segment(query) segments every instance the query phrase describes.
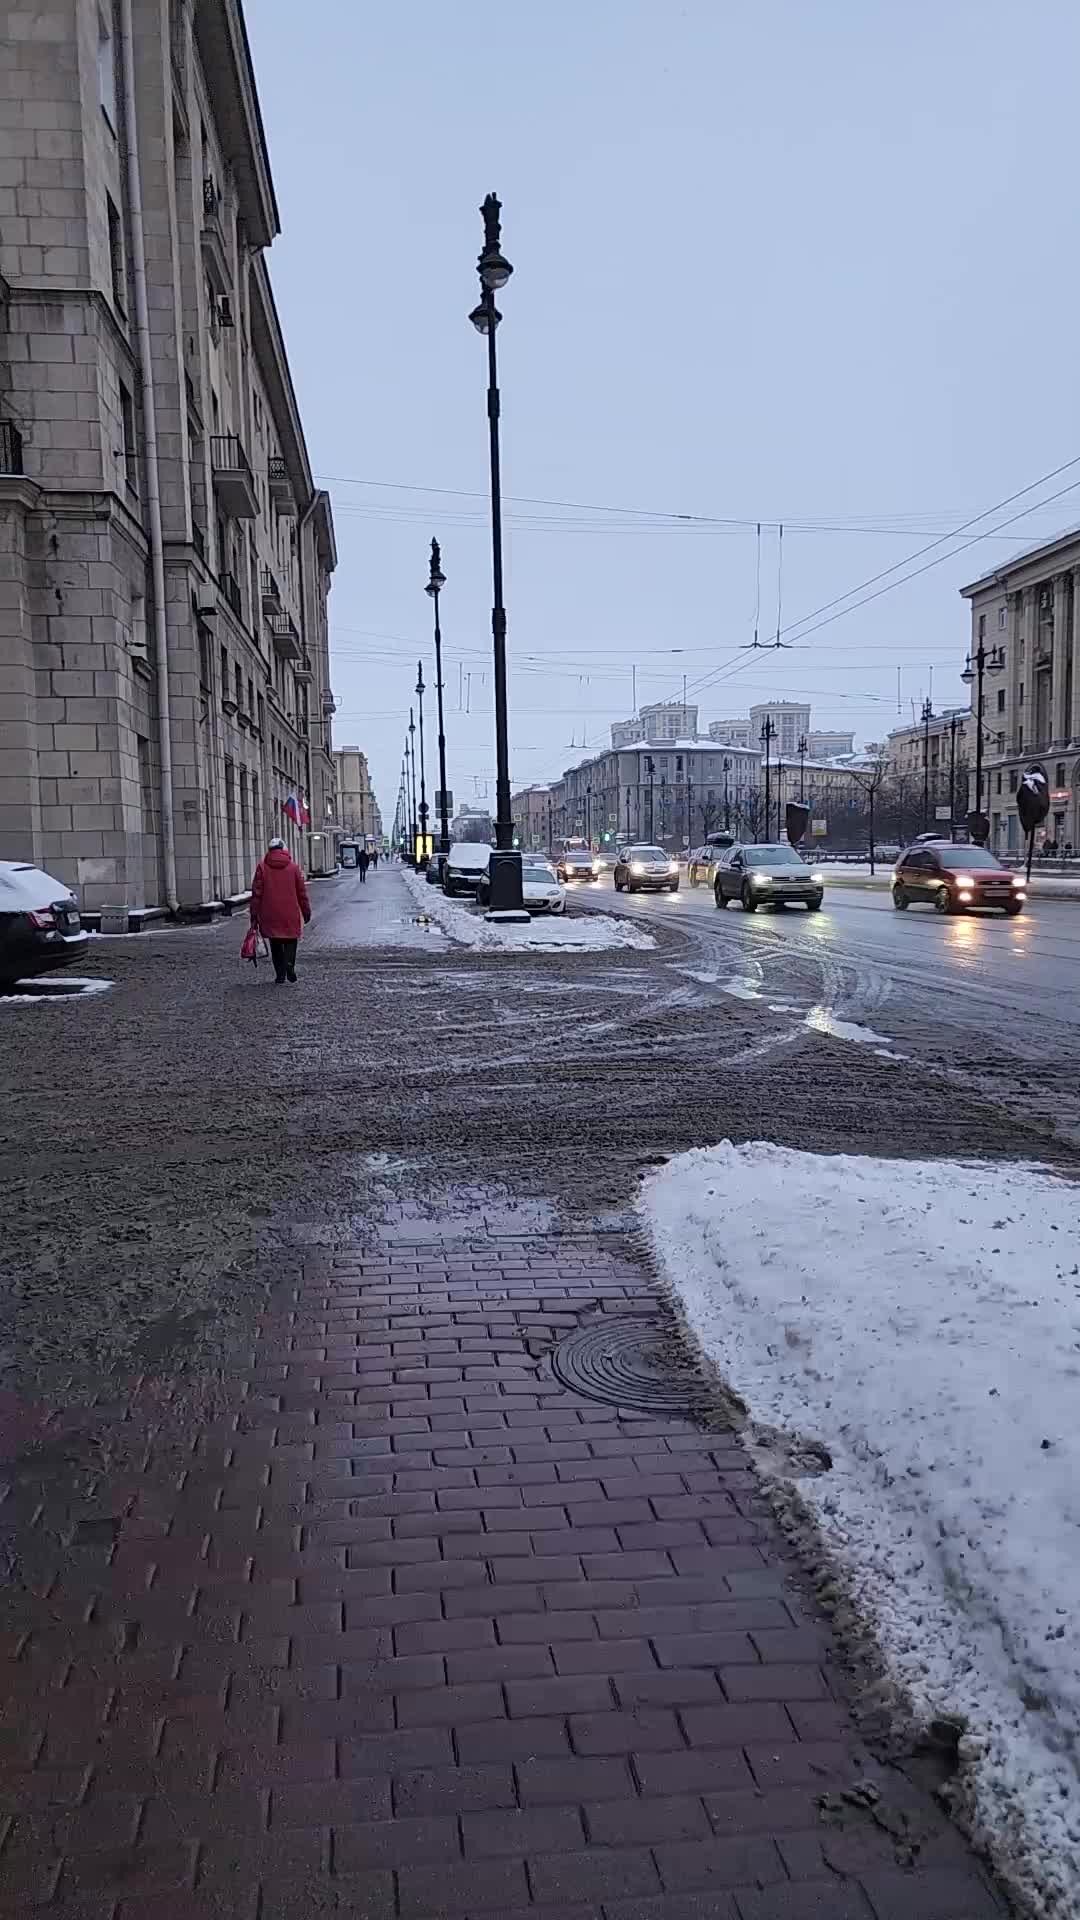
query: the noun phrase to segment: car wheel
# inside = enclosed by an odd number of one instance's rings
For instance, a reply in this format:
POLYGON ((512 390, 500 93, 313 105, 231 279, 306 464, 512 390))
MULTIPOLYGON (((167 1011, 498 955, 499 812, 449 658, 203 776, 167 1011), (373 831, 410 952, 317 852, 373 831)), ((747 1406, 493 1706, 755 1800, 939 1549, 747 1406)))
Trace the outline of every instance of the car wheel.
POLYGON ((899 911, 907 910, 909 903, 909 897, 902 885, 895 885, 892 891, 892 896, 894 908, 899 911))
POLYGON ((726 909, 728 902, 727 897, 724 893, 721 886, 718 883, 714 888, 714 898, 716 909, 726 909))
POLYGON ((822 902, 819 898, 818 900, 810 900, 806 902, 807 911, 813 913, 820 912, 822 907, 822 902))
POLYGON ((754 898, 749 883, 744 883, 741 892, 741 903, 744 911, 751 913, 756 912, 758 903, 754 898))
POLYGON ((669 890, 673 894, 679 892, 680 884, 679 880, 676 880, 670 883, 669 890))
POLYGON ((935 910, 940 914, 949 914, 952 910, 952 898, 948 887, 943 885, 936 889, 934 897, 935 910))
POLYGON ((1017 900, 1009 902, 1005 908, 1006 914, 1010 917, 1015 917, 1023 911, 1023 902, 1017 900))

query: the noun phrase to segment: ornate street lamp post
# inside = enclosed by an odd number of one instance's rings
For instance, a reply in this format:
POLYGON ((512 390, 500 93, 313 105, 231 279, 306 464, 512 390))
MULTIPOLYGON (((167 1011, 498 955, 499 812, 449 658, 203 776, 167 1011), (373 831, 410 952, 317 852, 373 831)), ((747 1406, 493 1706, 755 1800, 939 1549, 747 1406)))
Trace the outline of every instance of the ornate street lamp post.
POLYGON ((446 765, 440 613, 440 592, 446 581, 442 571, 439 542, 433 538, 431 544, 430 575, 425 590, 432 600, 434 613, 434 635, 438 728, 438 748, 440 791, 437 800, 440 824, 439 848, 440 866, 450 849, 446 765))

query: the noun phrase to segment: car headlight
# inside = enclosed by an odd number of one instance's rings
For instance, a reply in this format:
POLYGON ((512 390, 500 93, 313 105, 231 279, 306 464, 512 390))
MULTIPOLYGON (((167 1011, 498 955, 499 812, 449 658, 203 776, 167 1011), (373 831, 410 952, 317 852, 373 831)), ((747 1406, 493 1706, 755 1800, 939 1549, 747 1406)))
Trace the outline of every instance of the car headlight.
POLYGON ((959 873, 955 877, 957 886, 961 888, 971 888, 974 884, 973 877, 967 874, 959 873))
POLYGON ((1026 884, 1025 878, 1019 874, 1012 877, 1012 885, 1014 888, 1021 889, 1025 888, 1026 884))
POLYGON ((757 887, 763 887, 771 884, 771 880, 769 876, 764 874, 753 874, 751 877, 751 884, 757 887))
POLYGON ((630 864, 630 872, 637 875, 643 874, 645 870, 643 862, 635 861, 630 864))

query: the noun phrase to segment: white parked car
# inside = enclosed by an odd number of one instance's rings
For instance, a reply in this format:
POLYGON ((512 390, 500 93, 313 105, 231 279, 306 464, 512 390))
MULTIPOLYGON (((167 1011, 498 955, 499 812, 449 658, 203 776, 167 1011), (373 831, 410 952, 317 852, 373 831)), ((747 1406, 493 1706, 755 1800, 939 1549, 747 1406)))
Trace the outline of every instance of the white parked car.
MULTIPOLYGON (((552 864, 541 855, 525 853, 522 857, 522 881, 524 905, 531 914, 544 913, 561 914, 565 907, 566 893, 552 864)), ((486 873, 481 880, 477 894, 479 904, 485 908, 489 903, 490 889, 490 878, 486 873)))
POLYGON ((489 844, 477 842, 460 842, 451 846, 444 868, 442 883, 444 893, 450 896, 460 894, 476 895, 481 881, 486 877, 492 849, 489 844))

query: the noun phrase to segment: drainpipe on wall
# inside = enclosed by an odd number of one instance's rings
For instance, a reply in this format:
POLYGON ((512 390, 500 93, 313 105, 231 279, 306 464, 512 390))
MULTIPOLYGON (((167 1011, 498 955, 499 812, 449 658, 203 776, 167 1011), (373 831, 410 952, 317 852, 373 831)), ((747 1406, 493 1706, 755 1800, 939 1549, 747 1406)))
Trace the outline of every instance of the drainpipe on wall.
POLYGON ((148 300, 135 89, 135 71, 131 0, 120 0, 121 76, 127 156, 128 193, 143 429, 143 464, 145 473, 151 561, 154 644, 157 686, 160 795, 165 896, 170 911, 179 910, 176 873, 176 852, 165 582, 157 434, 148 300))
MULTIPOLYGON (((318 492, 316 492, 302 515, 298 526, 297 549, 303 642, 306 650, 308 635, 307 571, 305 567, 305 533, 312 520, 318 504, 318 492)), ((306 730, 305 745, 309 823, 307 831, 307 866, 310 874, 314 869, 314 811, 313 768, 311 738, 311 716, 309 704, 306 730)))

